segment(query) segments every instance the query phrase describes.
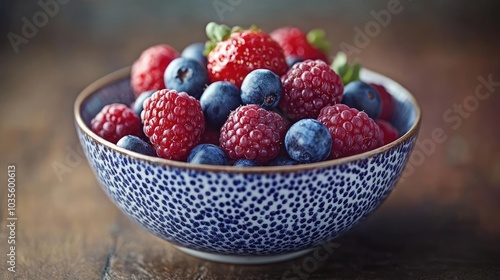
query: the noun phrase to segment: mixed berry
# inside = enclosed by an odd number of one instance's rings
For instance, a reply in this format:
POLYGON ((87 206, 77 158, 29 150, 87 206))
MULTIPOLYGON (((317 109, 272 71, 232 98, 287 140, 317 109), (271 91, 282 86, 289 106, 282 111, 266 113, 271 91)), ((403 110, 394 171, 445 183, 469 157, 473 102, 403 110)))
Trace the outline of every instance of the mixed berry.
POLYGON ((242 159, 246 158, 263 162, 274 159, 279 153, 287 130, 287 123, 281 115, 275 112, 267 110, 254 103, 249 105, 241 106, 231 112, 221 129, 219 142, 221 147, 228 156, 230 158, 234 160, 242 159))
POLYGON ((143 121, 143 131, 155 149, 158 156, 163 158, 177 160, 185 160, 193 148, 200 142, 202 134, 205 128, 205 122, 202 109, 198 100, 184 92, 179 93, 174 90, 163 89, 156 92, 144 101, 144 109, 140 116, 143 121))
POLYGON ((280 77, 270 70, 264 69, 256 69, 248 74, 243 81, 241 88, 241 99, 244 104, 256 104, 265 109, 273 109, 277 106, 281 98, 283 89, 280 77))
POLYGON ((377 91, 374 87, 364 82, 360 81, 355 81, 350 83, 345 86, 343 95, 342 99, 342 103, 352 108, 355 108, 366 113, 369 117, 375 120, 379 118, 382 109, 382 105, 381 100, 377 91))
POLYGON ((141 119, 136 115, 132 109, 122 104, 111 104, 104 107, 91 121, 90 126, 93 132, 106 140, 115 144, 123 137, 128 135, 141 136, 141 119))
POLYGON ((400 135, 391 123, 395 101, 382 85, 367 83, 359 79, 360 63, 348 63, 347 57, 342 53, 337 54, 330 65, 328 44, 322 31, 317 29, 306 33, 295 27, 282 27, 268 34, 254 26, 247 29, 210 23, 206 27, 208 39, 206 43, 194 43, 188 46, 180 53, 169 45, 157 45, 146 49, 134 63, 131 70, 131 86, 136 96, 135 102, 129 106, 122 104, 110 104, 104 107, 91 122, 90 127, 94 133, 122 148, 146 155, 196 164, 221 165, 231 165, 243 167, 297 165, 345 157, 369 151, 396 140, 400 135))
POLYGON ((208 74, 206 68, 196 60, 190 58, 180 57, 173 60, 166 68, 164 75, 164 81, 166 86, 168 83, 168 88, 181 92, 185 92, 199 100, 201 95, 203 92, 205 87, 208 83, 208 74))
POLYGON ((283 86, 283 95, 280 102, 280 106, 288 117, 294 120, 299 120, 305 118, 316 118, 322 108, 342 102, 343 86, 340 76, 327 64, 321 60, 307 60, 296 64, 284 75, 281 78, 283 86))

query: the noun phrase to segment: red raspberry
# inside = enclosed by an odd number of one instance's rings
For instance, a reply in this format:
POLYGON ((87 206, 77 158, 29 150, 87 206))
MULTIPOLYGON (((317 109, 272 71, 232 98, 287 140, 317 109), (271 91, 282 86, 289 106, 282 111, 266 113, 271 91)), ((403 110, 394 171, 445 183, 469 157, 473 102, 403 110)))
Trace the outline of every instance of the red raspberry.
POLYGON ((388 93, 384 86, 378 84, 374 84, 372 83, 369 85, 372 85, 377 91, 381 100, 382 106, 381 115, 380 113, 379 119, 387 120, 391 120, 393 113, 395 104, 392 95, 388 93))
POLYGON ((106 106, 91 120, 91 129, 92 131, 106 140, 115 144, 123 137, 127 135, 133 135, 141 137, 141 122, 139 118, 132 109, 123 104, 114 103, 106 106))
POLYGON ((231 113, 221 129, 220 142, 221 147, 230 158, 235 160, 240 159, 250 159, 262 162, 270 160, 274 158, 279 154, 281 145, 287 129, 285 121, 278 113, 268 111, 252 103, 251 105, 241 106, 231 113))
POLYGON ((323 107, 340 103, 342 99, 343 86, 341 77, 324 62, 320 60, 308 60, 296 64, 281 78, 283 86, 283 94, 280 102, 280 106, 290 118, 297 120, 305 118, 316 118, 323 107))
POLYGON ((380 129, 383 137, 382 136, 383 141, 383 145, 390 143, 394 141, 398 138, 399 138, 399 132, 388 122, 384 120, 378 119, 376 122, 380 129))
POLYGON ((199 101, 184 92, 177 93, 177 91, 164 89, 156 92, 144 102, 144 109, 142 113, 142 117, 144 125, 144 133, 148 136, 156 151, 158 156, 163 158, 175 160, 185 160, 192 148, 200 142, 201 136, 205 128, 204 117, 199 101))
POLYGON ((165 89, 166 87, 164 83, 164 73, 166 68, 174 58, 179 57, 179 53, 169 45, 155 45, 143 51, 139 58, 133 63, 131 70, 131 86, 137 98, 144 91, 165 89))
POLYGON ((365 112, 347 106, 343 104, 337 104, 332 106, 328 106, 322 109, 317 120, 325 125, 329 130, 333 140, 332 150, 330 156, 333 159, 349 156, 365 152, 379 147, 381 143, 382 135, 378 126, 365 112))

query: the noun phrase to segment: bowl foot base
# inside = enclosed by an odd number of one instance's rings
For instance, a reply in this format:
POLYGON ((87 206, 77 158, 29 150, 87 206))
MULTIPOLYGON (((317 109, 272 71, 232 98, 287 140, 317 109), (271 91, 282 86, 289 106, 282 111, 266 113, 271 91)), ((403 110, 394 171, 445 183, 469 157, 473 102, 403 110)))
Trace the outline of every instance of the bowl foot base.
POLYGON ((209 253, 178 246, 174 246, 178 249, 183 252, 192 256, 211 261, 232 264, 266 264, 285 261, 292 259, 297 258, 311 252, 313 248, 295 252, 282 254, 278 255, 268 256, 246 256, 228 255, 209 253))

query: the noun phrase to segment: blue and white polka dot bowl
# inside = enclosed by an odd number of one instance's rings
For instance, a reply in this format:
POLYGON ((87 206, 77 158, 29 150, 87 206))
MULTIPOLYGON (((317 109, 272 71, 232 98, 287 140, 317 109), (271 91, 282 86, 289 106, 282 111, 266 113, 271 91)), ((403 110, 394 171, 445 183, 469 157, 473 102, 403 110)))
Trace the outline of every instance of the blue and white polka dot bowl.
POLYGON ((395 82, 379 74, 364 69, 361 74, 363 80, 384 85, 396 100, 395 118, 392 122, 402 135, 398 140, 375 150, 345 158, 317 163, 292 166, 266 167, 242 167, 195 165, 146 156, 120 148, 94 134, 89 127, 90 120, 106 105, 115 102, 129 104, 133 102, 134 96, 130 88, 129 67, 98 80, 83 91, 76 100, 75 107, 76 126, 80 141, 99 182, 114 203, 128 216, 149 231, 189 254, 212 261, 253 264, 277 262, 300 256, 346 232, 378 208, 393 189, 408 160, 418 134, 420 119, 420 110, 418 104, 408 91, 395 82))

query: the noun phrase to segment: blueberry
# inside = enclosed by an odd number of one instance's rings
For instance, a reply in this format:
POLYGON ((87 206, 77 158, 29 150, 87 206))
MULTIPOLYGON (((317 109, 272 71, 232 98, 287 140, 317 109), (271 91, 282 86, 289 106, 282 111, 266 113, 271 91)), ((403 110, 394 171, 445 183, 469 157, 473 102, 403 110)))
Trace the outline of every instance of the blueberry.
POLYGON ((211 144, 199 144, 191 150, 188 156, 187 163, 198 164, 221 165, 228 165, 228 161, 226 156, 224 152, 218 146, 211 144))
POLYGON ((280 77, 270 70, 264 69, 256 69, 248 74, 244 79, 241 86, 241 99, 244 104, 256 104, 265 109, 271 109, 277 106, 281 97, 283 89, 280 77))
POLYGON ((286 62, 289 68, 291 68, 294 64, 304 61, 304 59, 300 57, 296 56, 287 56, 286 58, 286 62))
POLYGON ((261 166, 261 165, 258 161, 246 159, 239 159, 232 165, 237 166, 244 166, 248 167, 255 166, 261 166))
POLYGON ((285 147, 290 157, 295 160, 301 163, 309 163, 322 161, 328 158, 332 147, 332 138, 326 126, 314 119, 302 119, 291 126, 285 136, 285 147))
POLYGON ((208 70, 195 60, 187 58, 180 57, 173 60, 167 67, 164 74, 164 80, 165 84, 168 89, 173 89, 179 92, 186 92, 197 99, 199 99, 203 91, 206 84, 208 84, 208 70))
POLYGON ((371 119, 376 120, 380 116, 382 109, 382 103, 379 94, 375 88, 368 84, 361 81, 353 81, 345 86, 344 91, 342 103, 352 108, 355 108, 366 113, 371 119))
POLYGON ((296 161, 291 158, 287 155, 279 155, 279 156, 272 160, 268 162, 268 165, 273 166, 290 166, 299 164, 300 163, 296 161))
POLYGON ((220 128, 225 122, 231 111, 239 107, 241 103, 240 91, 233 83, 222 81, 211 83, 204 91, 200 99, 200 103, 207 123, 214 128, 220 128))
POLYGON ((140 94, 135 101, 133 105, 133 110, 137 115, 137 116, 141 117, 141 114, 143 110, 143 102, 152 95, 155 91, 156 90, 151 90, 153 91, 147 91, 140 94))
POLYGON ((127 135, 123 137, 117 142, 117 146, 125 149, 146 155, 152 156, 156 157, 156 154, 149 144, 144 141, 138 137, 136 136, 131 135, 127 135))
POLYGON ((203 67, 207 67, 207 58, 204 54, 205 48, 205 43, 194 43, 189 45, 182 51, 181 56, 181 57, 193 59, 199 62, 203 67))

